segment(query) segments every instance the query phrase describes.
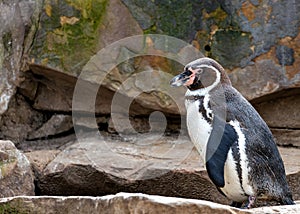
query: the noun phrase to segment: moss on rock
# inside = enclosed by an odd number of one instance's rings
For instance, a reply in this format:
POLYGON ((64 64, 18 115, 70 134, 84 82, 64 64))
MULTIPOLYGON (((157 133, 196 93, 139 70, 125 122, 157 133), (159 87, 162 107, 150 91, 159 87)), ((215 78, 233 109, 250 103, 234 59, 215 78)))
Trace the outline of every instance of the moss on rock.
POLYGON ((33 213, 33 212, 25 208, 24 207, 22 200, 19 200, 17 199, 11 203, 4 203, 0 204, 0 214, 24 214, 33 213))
POLYGON ((93 55, 97 52, 96 48, 99 34, 99 27, 106 9, 108 0, 79 0, 75 1, 67 0, 60 1, 46 0, 41 20, 40 27, 31 55, 35 60, 35 62, 54 67, 69 73, 73 73, 77 74, 90 58, 93 55))
POLYGON ((242 60, 247 58, 252 54, 251 45, 251 34, 249 33, 242 32, 238 30, 219 30, 213 35, 211 53, 213 58, 219 61, 223 66, 227 68, 232 69, 236 66, 242 66, 241 64, 242 60))

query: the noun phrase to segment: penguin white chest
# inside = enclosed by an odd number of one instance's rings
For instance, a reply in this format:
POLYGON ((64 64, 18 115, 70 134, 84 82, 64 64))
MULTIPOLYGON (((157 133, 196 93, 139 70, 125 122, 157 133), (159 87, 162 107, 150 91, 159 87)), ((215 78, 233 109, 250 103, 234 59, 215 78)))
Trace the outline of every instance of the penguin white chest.
POLYGON ((191 139, 191 140, 200 154, 200 155, 204 162, 205 158, 206 150, 206 146, 212 130, 212 126, 211 125, 207 119, 200 110, 199 106, 204 104, 199 100, 191 101, 190 100, 186 100, 187 118, 187 126, 189 135, 191 139))

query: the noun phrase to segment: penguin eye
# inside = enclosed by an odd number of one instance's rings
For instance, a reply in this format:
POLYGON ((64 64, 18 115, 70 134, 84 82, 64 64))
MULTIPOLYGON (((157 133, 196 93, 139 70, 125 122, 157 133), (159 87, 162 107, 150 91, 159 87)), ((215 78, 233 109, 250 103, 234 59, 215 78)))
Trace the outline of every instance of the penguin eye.
POLYGON ((199 74, 203 73, 204 70, 200 68, 197 68, 199 74))
POLYGON ((187 70, 183 73, 188 76, 192 75, 192 72, 190 70, 186 69, 187 70))
POLYGON ((202 75, 200 74, 202 74, 204 70, 200 68, 195 68, 197 69, 196 76, 198 76, 198 77, 202 75))

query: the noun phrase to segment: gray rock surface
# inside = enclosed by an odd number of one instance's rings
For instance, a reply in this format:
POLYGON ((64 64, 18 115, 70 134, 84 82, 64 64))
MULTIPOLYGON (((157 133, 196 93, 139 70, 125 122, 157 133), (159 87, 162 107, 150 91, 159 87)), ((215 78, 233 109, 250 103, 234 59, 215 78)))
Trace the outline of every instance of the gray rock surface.
MULTIPOLYGON (((173 137, 162 137, 158 135, 150 135, 144 134, 139 139, 127 137, 127 140, 86 138, 71 145, 58 154, 52 161, 50 161, 40 173, 38 187, 42 195, 91 195, 95 196, 116 193, 121 191, 136 192, 140 192, 170 196, 178 196, 182 197, 204 199, 224 203, 228 203, 227 199, 223 197, 209 180, 206 174, 197 154, 189 140, 186 138, 179 140, 173 137)), ((29 152, 27 155, 31 156, 29 152)))
POLYGON ((47 116, 44 114, 33 109, 32 107, 26 100, 23 96, 17 95, 12 97, 9 104, 9 108, 4 114, 0 115, 0 139, 7 139, 11 140, 16 143, 24 141, 28 137, 29 133, 39 128, 43 123, 47 121, 47 116))
POLYGON ((27 54, 30 46, 33 40, 33 35, 36 30, 35 26, 37 22, 39 14, 41 10, 42 4, 41 0, 36 1, 20 0, 13 0, 9 1, 0 1, 0 27, 1 25, 0 34, 0 115, 7 110, 11 97, 15 94, 16 86, 22 81, 21 79, 20 70, 23 69, 23 54, 27 54))
POLYGON ((27 135, 27 140, 32 140, 41 138, 45 138, 50 137, 56 135, 63 134, 73 129, 73 127, 72 116, 68 115, 63 115, 55 114, 40 127, 27 135))
POLYGON ((6 141, 0 140, 0 197, 9 197, 21 195, 34 195, 34 186, 33 182, 34 178, 31 168, 30 163, 25 155, 21 151, 17 150, 13 143, 10 141, 6 141))
MULTIPOLYGON (((38 171, 38 187, 42 195, 90 195, 97 196, 109 194, 114 194, 121 191, 132 192, 140 192, 160 195, 208 200, 224 204, 228 204, 231 202, 221 195, 210 181, 198 154, 189 140, 185 137, 178 140, 173 137, 163 137, 153 134, 145 134, 138 138, 128 137, 125 139, 112 139, 109 137, 101 139, 93 138, 84 138, 70 145, 60 152, 56 150, 50 150, 49 152, 41 151, 28 152, 26 154, 38 171)), ((299 149, 291 148, 279 148, 281 154, 284 161, 287 175, 295 200, 300 200, 299 190, 299 181, 300 165, 294 161, 300 159, 299 149)))
POLYGON ((250 209, 251 210, 233 208, 228 206, 206 201, 171 197, 166 197, 153 195, 149 195, 137 193, 119 193, 115 195, 109 195, 101 197, 22 197, 4 198, 0 200, 0 210, 4 213, 16 212, 32 214, 31 213, 47 214, 62 213, 71 214, 75 213, 90 214, 97 213, 110 214, 114 213, 116 214, 153 213, 162 213, 187 214, 194 213, 217 214, 248 214, 274 213, 289 214, 298 214, 300 211, 300 205, 280 206, 267 207, 250 209))

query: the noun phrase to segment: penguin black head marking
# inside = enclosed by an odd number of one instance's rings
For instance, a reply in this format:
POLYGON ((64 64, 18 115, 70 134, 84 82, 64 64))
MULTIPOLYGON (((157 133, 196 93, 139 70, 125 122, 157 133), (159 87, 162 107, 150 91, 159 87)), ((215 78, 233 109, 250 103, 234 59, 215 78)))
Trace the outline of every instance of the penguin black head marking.
POLYGON ((186 65, 183 72, 172 79, 170 83, 173 86, 186 86, 189 90, 193 91, 195 90, 204 88, 210 90, 217 86, 219 83, 224 84, 231 84, 229 79, 224 70, 222 66, 215 61, 209 58, 200 58, 186 65))

